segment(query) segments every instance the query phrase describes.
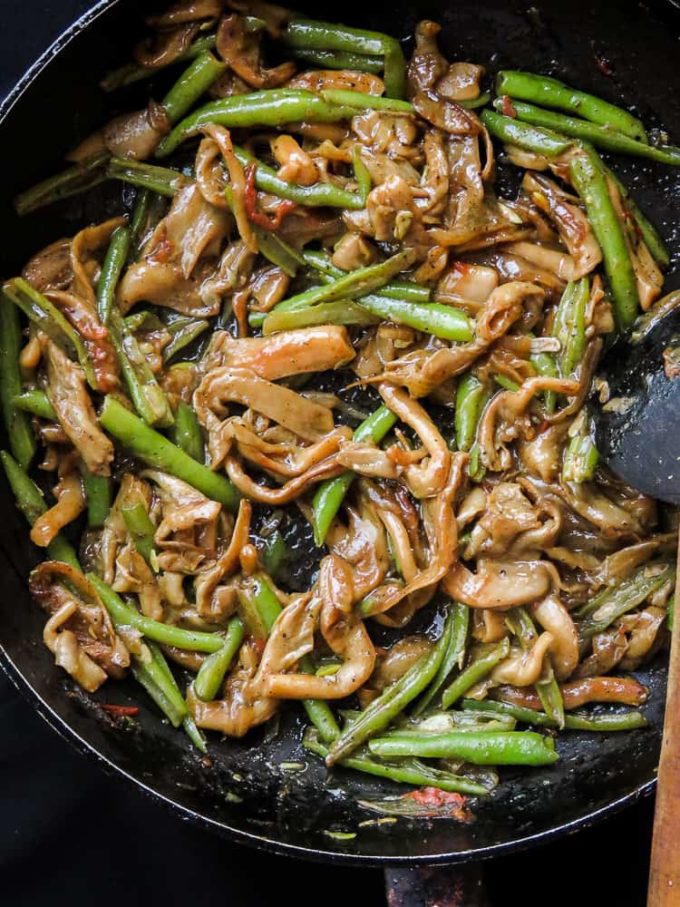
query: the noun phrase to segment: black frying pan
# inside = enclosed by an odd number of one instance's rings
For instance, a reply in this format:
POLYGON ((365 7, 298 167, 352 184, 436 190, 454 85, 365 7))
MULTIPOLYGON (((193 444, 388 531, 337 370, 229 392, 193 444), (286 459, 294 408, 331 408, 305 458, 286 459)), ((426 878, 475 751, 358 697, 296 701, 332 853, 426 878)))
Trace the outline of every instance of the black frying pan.
MULTIPOLYGON (((662 659, 637 675, 650 689, 649 728, 607 737, 573 733, 559 740, 560 763, 546 770, 505 771, 498 791, 473 806, 475 822, 406 820, 389 825, 363 824, 377 816, 361 803, 404 792, 395 786, 338 769, 329 775, 317 759, 309 760, 300 746, 301 727, 295 707, 283 712, 280 734, 267 742, 258 731, 243 741, 210 741, 210 760, 197 756, 183 736, 162 723, 157 712, 131 682, 111 684, 93 698, 77 692, 40 642, 44 615, 30 602, 25 581, 36 556, 6 486, 1 489, 0 557, 0 641, 4 666, 50 724, 76 747, 188 818, 247 844, 309 858, 358 864, 459 863, 507 853, 585 826, 652 790, 662 728, 665 672, 662 659), (139 730, 124 730, 100 709, 98 701, 140 704, 139 730), (357 832, 354 838, 340 840, 332 832, 357 832), (302 762, 306 768, 292 772, 289 764, 302 762)), ((635 105, 646 123, 667 128, 673 140, 680 141, 680 99, 677 60, 680 18, 674 3, 660 3, 649 8, 631 0, 585 0, 516 2, 467 0, 392 0, 378 4, 296 4, 316 16, 410 35, 418 18, 432 17, 443 23, 442 47, 450 57, 485 63, 492 72, 504 65, 554 73, 569 82, 613 100, 635 105)), ((4 239, 1 275, 13 274, 33 251, 118 202, 113 188, 65 208, 17 220, 10 203, 15 192, 57 169, 63 152, 105 119, 111 103, 96 87, 105 69, 126 59, 139 28, 139 4, 129 0, 104 0, 70 29, 17 86, 0 111, 0 222, 4 239)), ((624 160, 617 169, 676 249, 675 224, 680 223, 680 171, 624 160)), ((667 281, 670 289, 680 284, 677 255, 667 281)), ((134 97, 112 101, 129 108, 134 97)))

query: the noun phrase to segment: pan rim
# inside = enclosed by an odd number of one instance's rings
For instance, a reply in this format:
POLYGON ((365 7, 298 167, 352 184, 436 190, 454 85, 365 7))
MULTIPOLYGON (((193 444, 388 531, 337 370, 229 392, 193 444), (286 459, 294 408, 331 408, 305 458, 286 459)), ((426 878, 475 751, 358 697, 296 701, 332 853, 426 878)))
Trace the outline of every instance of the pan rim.
MULTIPOLYGON (((460 865, 474 861, 484 861, 522 851, 593 826, 653 793, 656 785, 655 776, 641 783, 630 791, 593 811, 558 826, 509 841, 462 851, 430 854, 402 855, 355 854, 298 845, 270 837, 266 833, 245 831, 191 809, 163 794, 100 752, 95 745, 77 732, 41 695, 17 666, 0 639, 0 667, 13 685, 44 721, 78 753, 100 767, 107 775, 120 777, 144 795, 185 820, 237 843, 270 853, 316 862, 368 868, 415 865, 460 865)), ((0 131, 10 114, 34 81, 60 52, 97 20, 118 5, 121 0, 96 0, 93 6, 68 26, 22 75, 0 103, 0 131)))

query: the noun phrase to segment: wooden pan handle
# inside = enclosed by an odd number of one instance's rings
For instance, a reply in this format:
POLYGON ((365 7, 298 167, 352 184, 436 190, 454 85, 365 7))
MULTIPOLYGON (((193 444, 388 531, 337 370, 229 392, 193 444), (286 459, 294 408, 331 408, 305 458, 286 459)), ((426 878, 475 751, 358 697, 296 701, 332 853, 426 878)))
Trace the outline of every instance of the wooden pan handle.
MULTIPOLYGON (((647 907, 678 907, 680 903, 680 600, 676 593, 674 608, 674 620, 668 674, 664 727, 657 781, 656 800, 647 907)), ((678 554, 678 571, 680 574, 680 548, 678 554)))

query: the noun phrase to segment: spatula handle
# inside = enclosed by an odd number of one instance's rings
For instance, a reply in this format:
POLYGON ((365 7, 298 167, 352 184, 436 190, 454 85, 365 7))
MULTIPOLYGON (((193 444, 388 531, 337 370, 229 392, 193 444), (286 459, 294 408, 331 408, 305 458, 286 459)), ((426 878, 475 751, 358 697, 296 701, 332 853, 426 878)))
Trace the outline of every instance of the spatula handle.
MULTIPOLYGON (((676 593, 674 604, 674 617, 669 667, 664 728, 657 781, 656 800, 647 907, 678 907, 680 903, 680 597, 676 593)), ((678 563, 680 569, 680 548, 678 563)))

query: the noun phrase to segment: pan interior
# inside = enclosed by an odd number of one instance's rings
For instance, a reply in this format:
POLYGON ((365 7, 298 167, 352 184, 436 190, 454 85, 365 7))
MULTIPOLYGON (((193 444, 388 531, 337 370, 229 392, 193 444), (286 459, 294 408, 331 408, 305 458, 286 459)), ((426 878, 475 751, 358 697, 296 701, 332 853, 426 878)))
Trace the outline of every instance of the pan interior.
MULTIPOLYGON (((256 731, 244 741, 210 741, 210 759, 197 756, 184 736, 165 724, 132 684, 109 684, 100 696, 89 698, 75 691, 40 642, 44 616, 29 600, 25 581, 36 556, 6 488, 2 492, 0 638, 7 663, 51 723, 72 741, 188 815, 255 844, 306 856, 372 863, 406 858, 453 861, 492 855, 582 825, 652 787, 662 728, 665 670, 661 660, 635 675, 651 689, 648 729, 606 736, 573 733, 559 740, 560 763, 546 770, 504 771, 498 791, 473 807, 474 821, 467 825, 450 820, 406 820, 387 824, 361 803, 404 792, 382 781, 339 770, 330 774, 300 748, 302 725, 295 707, 283 712, 278 735, 266 739, 256 731), (98 707, 97 701, 140 704, 138 727, 121 728, 98 707)), ((441 45, 448 57, 483 63, 491 73, 505 66, 547 73, 635 109, 649 125, 667 129, 672 139, 680 140, 680 94, 677 90, 677 20, 669 5, 647 6, 627 0, 614 4, 584 0, 525 3, 489 0, 485 3, 395 0, 388 5, 344 4, 342 11, 305 4, 314 17, 387 30, 401 37, 411 34, 419 18, 433 18, 443 25, 441 45)), ((17 190, 56 170, 62 153, 112 112, 97 85, 100 75, 126 55, 140 32, 139 10, 135 2, 111 2, 85 29, 75 29, 73 37, 23 91, 0 124, 0 167, 6 178, 2 182, 3 276, 13 274, 34 250, 102 214, 102 206, 115 205, 117 196, 100 193, 61 210, 51 209, 19 222, 9 202, 17 190)), ((679 246, 676 225, 680 223, 680 171, 628 160, 616 161, 618 172, 673 248, 679 246)), ((668 290, 680 284, 677 252, 668 279, 668 290)), ((123 94, 113 102, 128 110, 135 95, 123 94)))

